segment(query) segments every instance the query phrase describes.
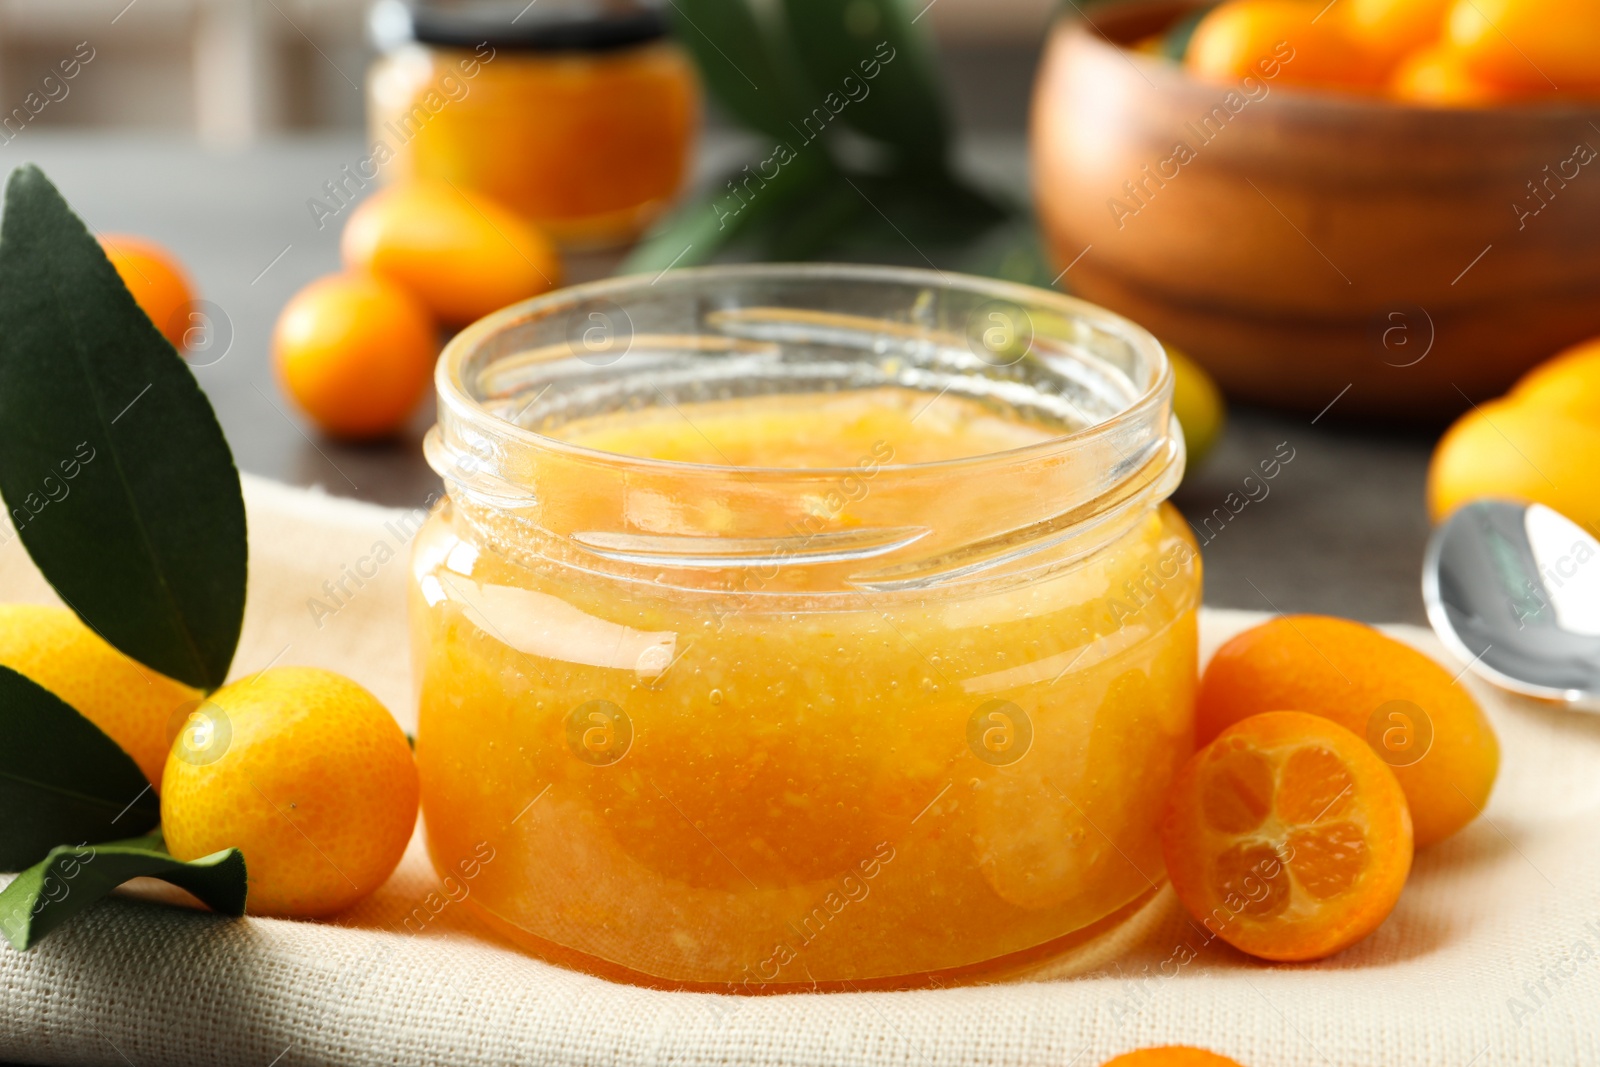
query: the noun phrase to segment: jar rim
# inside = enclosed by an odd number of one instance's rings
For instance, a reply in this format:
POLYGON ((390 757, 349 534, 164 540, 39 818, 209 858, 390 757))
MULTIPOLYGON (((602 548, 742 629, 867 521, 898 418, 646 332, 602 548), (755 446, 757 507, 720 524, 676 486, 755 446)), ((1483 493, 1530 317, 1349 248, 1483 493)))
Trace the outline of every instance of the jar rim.
POLYGON ((782 467, 699 463, 637 456, 592 448, 531 429, 493 411, 471 393, 463 374, 464 365, 495 337, 516 323, 547 317, 561 309, 654 286, 664 278, 711 288, 720 280, 854 281, 958 289, 1027 309, 1049 310, 1115 334, 1150 361, 1152 372, 1145 388, 1116 412, 1081 427, 1009 449, 914 463, 884 463, 881 468, 885 473, 945 472, 986 464, 1030 461, 1111 434, 1117 426, 1156 415, 1170 400, 1175 375, 1162 342, 1132 320, 1083 299, 1025 284, 933 269, 825 262, 711 265, 607 278, 557 289, 495 311, 460 331, 447 343, 435 366, 435 385, 442 414, 473 420, 488 420, 494 432, 520 444, 556 455, 653 471, 730 475, 765 479, 837 477, 855 470, 850 466, 782 467))

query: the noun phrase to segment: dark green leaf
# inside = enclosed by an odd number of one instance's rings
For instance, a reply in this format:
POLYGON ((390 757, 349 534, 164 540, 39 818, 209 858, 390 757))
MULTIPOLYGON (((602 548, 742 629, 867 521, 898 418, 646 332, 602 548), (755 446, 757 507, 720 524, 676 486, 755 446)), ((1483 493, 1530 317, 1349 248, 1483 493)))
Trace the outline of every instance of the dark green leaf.
POLYGON ((618 270, 622 273, 653 273, 672 267, 686 267, 711 262, 748 233, 810 198, 825 178, 833 173, 828 156, 817 146, 804 146, 775 170, 754 165, 730 172, 706 193, 690 201, 640 243, 618 270), (769 180, 759 177, 763 169, 774 176, 769 180), (737 184, 739 191, 730 191, 728 182, 737 184))
POLYGON ((23 951, 128 880, 140 877, 158 878, 186 890, 219 913, 236 916, 244 913, 247 890, 247 874, 243 854, 233 848, 185 863, 168 855, 158 834, 143 838, 94 845, 57 847, 0 892, 0 929, 13 947, 23 951))
POLYGON ((763 26, 747 0, 667 0, 675 35, 692 57, 709 92, 724 109, 740 121, 783 141, 795 136, 791 122, 806 111, 807 96, 793 55, 763 26))
POLYGON ((924 266, 952 267, 967 246, 982 239, 995 226, 1010 217, 1006 206, 961 183, 936 180, 910 169, 887 175, 853 175, 850 179, 854 190, 870 208, 861 215, 863 224, 845 235, 853 248, 847 258, 924 266))
POLYGON ((0 231, 0 489, 27 550, 46 578, 83 619, 121 651, 165 674, 198 687, 222 684, 237 643, 243 611, 247 560, 245 516, 236 467, 211 407, 182 359, 138 307, 94 239, 39 169, 29 164, 11 173, 0 231))
POLYGON ((662 225, 657 227, 637 245, 618 269, 620 274, 655 273, 674 267, 689 267, 711 262, 718 252, 737 236, 745 220, 721 217, 716 207, 720 197, 714 193, 695 198, 684 204, 662 225))
POLYGON ((863 215, 871 210, 856 191, 840 175, 827 184, 819 184, 819 188, 793 211, 776 218, 766 238, 766 259, 783 262, 811 259, 838 245, 843 234, 858 225, 863 215))
POLYGON ((942 165, 951 141, 947 111, 931 42, 918 15, 926 9, 920 2, 914 10, 902 0, 782 0, 793 40, 818 99, 811 104, 863 133, 899 148, 907 156, 928 165, 942 165))
POLYGON ((159 818, 158 800, 135 762, 95 725, 48 690, 11 669, 0 666, 0 871, 14 871, 30 866, 61 842, 94 842, 135 835, 151 829, 159 818))
POLYGON ((1062 274, 1050 261, 1041 241, 1036 221, 1030 217, 1022 217, 996 227, 968 247, 956 267, 963 272, 1047 288, 1058 282, 1062 274))

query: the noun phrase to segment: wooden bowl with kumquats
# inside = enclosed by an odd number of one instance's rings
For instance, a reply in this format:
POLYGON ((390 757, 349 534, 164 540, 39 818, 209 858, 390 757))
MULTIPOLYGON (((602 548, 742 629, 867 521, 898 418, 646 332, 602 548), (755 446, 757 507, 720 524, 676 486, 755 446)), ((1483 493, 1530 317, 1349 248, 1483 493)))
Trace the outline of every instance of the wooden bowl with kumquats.
POLYGON ((1234 398, 1304 411, 1410 419, 1442 417, 1497 393, 1550 352, 1600 332, 1600 14, 1555 0, 1235 0, 1220 6, 1188 0, 1135 0, 1084 7, 1058 22, 1048 41, 1035 91, 1031 131, 1033 180, 1041 225, 1065 287, 1134 319, 1195 356, 1234 398))

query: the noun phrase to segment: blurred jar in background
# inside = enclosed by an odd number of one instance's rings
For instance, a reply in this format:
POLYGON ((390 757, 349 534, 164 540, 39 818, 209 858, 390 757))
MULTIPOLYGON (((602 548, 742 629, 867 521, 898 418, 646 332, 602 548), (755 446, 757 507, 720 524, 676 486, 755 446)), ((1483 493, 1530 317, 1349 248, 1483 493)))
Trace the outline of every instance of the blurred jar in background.
POLYGON ((380 56, 367 75, 369 127, 384 180, 412 177, 443 179, 488 195, 528 218, 565 246, 583 248, 602 247, 633 240, 665 210, 687 179, 699 117, 699 89, 690 60, 666 37, 663 15, 655 0, 381 0, 371 9, 370 28, 380 56))

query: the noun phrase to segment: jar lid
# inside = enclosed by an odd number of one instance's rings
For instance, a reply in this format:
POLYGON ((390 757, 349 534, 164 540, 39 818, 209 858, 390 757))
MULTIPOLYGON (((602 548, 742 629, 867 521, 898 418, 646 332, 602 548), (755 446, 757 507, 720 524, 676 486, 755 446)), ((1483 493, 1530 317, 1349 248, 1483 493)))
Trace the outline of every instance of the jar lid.
POLYGON ((496 48, 542 51, 602 51, 659 40, 667 31, 659 0, 378 0, 369 11, 369 30, 375 47, 385 52, 412 42, 448 47, 475 47, 483 43, 496 48))

